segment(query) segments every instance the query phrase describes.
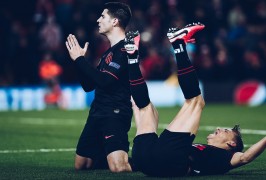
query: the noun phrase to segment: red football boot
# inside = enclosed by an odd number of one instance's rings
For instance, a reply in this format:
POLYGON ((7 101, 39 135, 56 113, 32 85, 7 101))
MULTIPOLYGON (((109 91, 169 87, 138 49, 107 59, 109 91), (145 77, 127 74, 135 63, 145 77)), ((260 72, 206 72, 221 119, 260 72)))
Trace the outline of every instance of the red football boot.
POLYGON ((180 29, 178 28, 169 28, 169 32, 168 30, 167 36, 170 42, 172 43, 178 39, 182 39, 186 42, 184 43, 194 43, 195 41, 195 39, 192 39, 192 36, 197 32, 203 29, 204 29, 205 25, 202 24, 198 22, 199 23, 194 23, 186 25, 185 27, 180 29))

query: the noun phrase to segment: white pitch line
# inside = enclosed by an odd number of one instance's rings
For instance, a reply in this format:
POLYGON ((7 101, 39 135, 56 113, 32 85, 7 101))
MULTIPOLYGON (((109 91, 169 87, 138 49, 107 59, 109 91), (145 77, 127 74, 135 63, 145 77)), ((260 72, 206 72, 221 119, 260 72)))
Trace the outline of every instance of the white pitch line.
MULTIPOLYGON (((62 119, 36 118, 14 118, 10 117, 7 119, 15 119, 19 120, 19 122, 23 124, 42 125, 80 125, 85 124, 85 121, 81 121, 74 119, 62 119)), ((245 129, 241 129, 241 133, 244 134, 264 135, 266 135, 266 130, 259 130, 245 129)), ((200 126, 199 130, 206 131, 213 131, 218 127, 212 126, 200 126)), ((164 123, 159 123, 158 127, 159 129, 163 129, 167 128, 168 124, 164 123)), ((135 127, 135 123, 132 123, 132 127, 135 127)), ((230 129, 230 127, 220 127, 222 128, 226 128, 230 129)))
MULTIPOLYGON (((241 129, 241 134, 247 134, 262 135, 266 135, 266 130, 259 130, 245 129, 241 129)), ((209 131, 213 131, 218 127, 213 126, 202 126, 198 129, 201 130, 209 131)), ((222 128, 232 129, 232 127, 219 127, 222 128)))
MULTIPOLYGON (((259 130, 245 129, 241 129, 241 134, 247 134, 262 135, 266 135, 266 130, 259 130)), ((214 126, 201 126, 200 125, 199 130, 206 131, 213 131, 218 127, 214 126)), ((168 127, 168 124, 163 124, 159 123, 158 126, 159 129, 164 129, 168 127)), ((232 127, 219 127, 222 128, 232 129, 232 127)), ((133 125, 134 128, 135 126, 135 124, 131 124, 133 125)))
POLYGON ((58 149, 34 149, 18 150, 0 150, 1 155, 2 154, 17 153, 35 153, 42 152, 40 153, 55 152, 64 152, 75 151, 75 148, 67 148, 65 149, 62 148, 58 149))
MULTIPOLYGON (((43 153, 58 152, 73 152, 77 149, 73 148, 62 148, 58 149, 34 149, 18 150, 0 150, 0 154, 8 154, 23 153, 43 153)), ((245 144, 244 147, 248 147, 253 146, 249 144, 245 144)), ((128 148, 131 150, 132 150, 132 147, 128 148)))
POLYGON ((19 118, 20 123, 24 124, 41 125, 76 125, 85 124, 85 122, 82 122, 75 119, 53 119, 37 118, 19 118), (59 120, 61 121, 58 121, 59 120))

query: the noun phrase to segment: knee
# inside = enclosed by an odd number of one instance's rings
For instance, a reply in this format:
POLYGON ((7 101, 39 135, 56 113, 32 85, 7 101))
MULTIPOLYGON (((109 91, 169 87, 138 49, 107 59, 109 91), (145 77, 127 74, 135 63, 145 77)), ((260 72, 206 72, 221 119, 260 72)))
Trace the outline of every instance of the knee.
POLYGON ((81 159, 76 159, 75 162, 74 166, 75 170, 81 170, 90 169, 92 165, 92 160, 88 159, 84 159, 80 160, 81 159))
POLYGON ((82 170, 86 169, 85 166, 86 168, 85 164, 83 164, 75 162, 75 166, 74 164, 75 170, 82 170))
POLYGON ((205 102, 204 98, 200 95, 199 97, 198 104, 202 110, 205 106, 205 102))
POLYGON ((124 170, 124 168, 118 165, 114 164, 113 165, 109 165, 109 168, 111 172, 116 173, 123 172, 124 170))
POLYGON ((111 172, 116 173, 130 171, 128 167, 127 163, 111 163, 110 165, 109 163, 109 168, 111 172))
POLYGON ((74 168, 75 166, 75 170, 83 170, 84 168, 85 167, 78 163, 75 163, 74 168))
POLYGON ((194 107, 198 107, 199 109, 203 109, 205 106, 205 102, 202 96, 203 95, 198 95, 200 96, 195 97, 192 99, 191 100, 192 106, 194 107))
POLYGON ((116 158, 108 156, 107 158, 110 171, 116 173, 122 172, 131 171, 131 166, 130 166, 128 161, 127 158, 117 157, 116 158))

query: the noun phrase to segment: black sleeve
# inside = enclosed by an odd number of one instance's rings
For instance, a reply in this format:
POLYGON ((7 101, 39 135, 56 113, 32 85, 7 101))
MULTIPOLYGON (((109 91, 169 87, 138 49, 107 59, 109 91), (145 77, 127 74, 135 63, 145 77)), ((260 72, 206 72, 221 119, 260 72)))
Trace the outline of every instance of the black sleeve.
POLYGON ((77 72, 79 80, 80 83, 84 91, 87 92, 93 91, 95 88, 95 83, 90 79, 85 77, 87 76, 83 75, 85 74, 83 73, 77 68, 77 72))
POLYGON ((108 73, 99 71, 91 66, 88 61, 85 60, 84 56, 79 56, 75 61, 75 63, 79 72, 79 74, 83 77, 79 80, 81 80, 83 85, 82 86, 83 88, 88 89, 95 88, 95 85, 104 88, 109 86, 117 80, 116 78, 108 73), (88 82, 93 81, 90 83, 88 82))
POLYGON ((231 166, 230 161, 232 157, 231 153, 223 149, 213 148, 209 150, 209 152, 205 159, 207 159, 204 161, 208 161, 207 165, 205 169, 206 173, 211 174, 223 174, 227 172, 231 169, 231 166))

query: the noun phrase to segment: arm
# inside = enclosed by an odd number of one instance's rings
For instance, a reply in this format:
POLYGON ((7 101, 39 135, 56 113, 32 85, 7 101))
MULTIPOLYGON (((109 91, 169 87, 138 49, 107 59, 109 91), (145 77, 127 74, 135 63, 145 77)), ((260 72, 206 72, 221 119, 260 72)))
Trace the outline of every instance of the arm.
POLYGON ((87 92, 93 91, 95 88, 95 83, 90 79, 86 78, 86 77, 77 67, 77 72, 79 80, 80 83, 84 91, 87 92))
POLYGON ((75 61, 75 63, 79 72, 79 73, 82 77, 81 81, 84 81, 81 83, 85 86, 88 86, 94 88, 95 85, 97 85, 104 88, 109 86, 114 83, 117 79, 117 78, 115 75, 104 72, 102 72, 92 67, 91 64, 89 64, 88 60, 87 62, 84 56, 79 56, 75 61), (91 84, 90 86, 86 84, 90 81, 87 80, 91 80, 95 83, 92 84, 96 84, 93 86, 91 84))
POLYGON ((265 150, 266 144, 266 137, 260 140, 260 141, 253 145, 243 153, 239 152, 235 153, 232 158, 230 162, 233 167, 235 168, 246 164, 251 162, 252 161, 257 157, 265 150))
POLYGON ((75 63, 78 69, 80 78, 81 84, 83 88, 86 92, 93 90, 95 87, 95 85, 97 85, 104 88, 109 86, 117 80, 116 76, 110 73, 106 72, 102 72, 94 68, 85 60, 84 55, 86 54, 88 46, 88 43, 85 44, 84 48, 81 48, 75 36, 70 34, 67 39, 66 44, 66 46, 69 52, 71 58, 75 63))

